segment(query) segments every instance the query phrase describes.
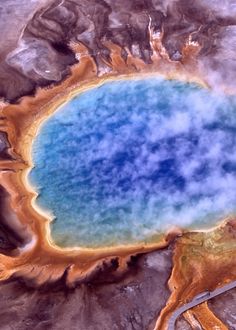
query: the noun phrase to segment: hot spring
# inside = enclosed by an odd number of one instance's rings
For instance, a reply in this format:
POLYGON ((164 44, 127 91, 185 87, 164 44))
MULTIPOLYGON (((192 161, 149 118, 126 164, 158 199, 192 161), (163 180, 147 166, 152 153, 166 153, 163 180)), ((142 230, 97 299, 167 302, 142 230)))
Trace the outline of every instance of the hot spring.
POLYGON ((50 224, 52 237, 56 244, 65 247, 81 246, 86 247, 97 247, 136 243, 148 240, 155 235, 163 233, 173 226, 200 229, 213 226, 219 221, 235 212, 236 208, 236 100, 190 84, 151 78, 138 80, 128 80, 107 83, 77 96, 59 109, 45 121, 34 141, 32 150, 34 166, 29 176, 30 181, 39 194, 36 202, 40 208, 49 212, 54 219, 50 224))

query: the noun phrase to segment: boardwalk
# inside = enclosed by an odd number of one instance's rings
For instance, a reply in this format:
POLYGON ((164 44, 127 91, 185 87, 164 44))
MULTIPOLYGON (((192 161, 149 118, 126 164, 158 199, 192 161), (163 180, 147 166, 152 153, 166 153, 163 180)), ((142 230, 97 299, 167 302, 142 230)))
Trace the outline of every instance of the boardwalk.
POLYGON ((232 283, 227 284, 222 287, 218 288, 213 291, 208 291, 201 293, 195 297, 192 301, 184 305, 179 308, 174 312, 169 320, 168 325, 168 330, 175 330, 175 325, 176 321, 181 314, 190 309, 202 303, 219 295, 223 293, 236 287, 236 281, 230 282, 232 283))

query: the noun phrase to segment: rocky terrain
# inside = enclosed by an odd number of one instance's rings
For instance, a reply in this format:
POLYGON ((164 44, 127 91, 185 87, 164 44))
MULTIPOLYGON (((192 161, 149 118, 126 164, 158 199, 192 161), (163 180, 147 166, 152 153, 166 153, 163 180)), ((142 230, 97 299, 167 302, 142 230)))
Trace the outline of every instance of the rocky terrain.
POLYGON ((16 281, 8 281, 0 286, 1 297, 0 302, 0 329, 6 330, 11 329, 25 330, 34 328, 38 330, 49 329, 79 329, 83 330, 94 329, 118 329, 131 329, 151 329, 154 327, 156 318, 165 304, 169 296, 169 291, 166 284, 171 271, 171 249, 151 253, 148 255, 140 256, 133 261, 128 274, 117 282, 108 277, 102 275, 93 282, 85 284, 70 290, 65 288, 62 281, 53 287, 49 288, 34 289, 26 286, 22 282, 16 281))
POLYGON ((236 44, 236 4, 234 0, 220 1, 194 0, 163 0, 119 0, 115 1, 109 0, 51 0, 23 1, 11 0, 6 0, 0 6, 1 19, 0 26, 2 33, 0 44, 0 97, 15 102, 20 96, 33 94, 37 86, 47 86, 51 84, 60 82, 70 71, 70 66, 80 60, 74 54, 69 46, 70 42, 79 42, 86 46, 89 52, 94 58, 100 72, 109 70, 110 54, 110 43, 117 45, 121 48, 122 57, 125 61, 129 52, 135 57, 142 59, 147 64, 151 62, 152 50, 150 43, 150 28, 156 36, 161 35, 162 44, 171 60, 181 62, 183 55, 184 46, 190 41, 199 44, 201 49, 196 59, 196 66, 206 75, 209 84, 216 87, 222 83, 231 88, 235 87, 234 75, 236 68, 235 58, 236 44))
MULTIPOLYGON (((159 44, 159 56, 164 58, 171 65, 177 65, 185 70, 186 59, 190 58, 191 62, 199 76, 203 76, 208 86, 219 90, 222 85, 226 90, 235 91, 236 53, 236 0, 218 1, 208 0, 41 0, 5 0, 0 3, 0 93, 1 105, 14 104, 14 110, 19 112, 20 121, 24 121, 24 113, 20 105, 26 103, 23 96, 32 96, 26 100, 28 108, 37 109, 37 99, 36 94, 40 87, 58 93, 53 88, 61 85, 71 74, 76 65, 82 63, 85 56, 89 55, 96 65, 98 77, 113 70, 112 49, 119 49, 123 63, 127 64, 129 57, 139 60, 144 66, 151 67, 154 54, 153 39, 159 44), (74 51, 74 45, 79 45, 79 51, 74 51), (196 52, 192 51, 192 46, 196 48, 196 52)), ((0 283, 0 329, 6 330, 49 329, 115 329, 135 330, 154 329, 157 320, 168 301, 174 288, 168 283, 175 273, 174 264, 178 272, 185 263, 186 253, 177 258, 179 251, 189 245, 191 252, 196 250, 196 262, 191 273, 192 278, 198 280, 197 273, 201 271, 210 278, 218 280, 226 271, 222 267, 211 273, 213 266, 225 258, 229 260, 228 271, 232 260, 231 278, 234 274, 234 263, 235 250, 227 248, 223 249, 220 237, 218 248, 222 256, 213 263, 214 249, 211 238, 197 250, 198 244, 193 234, 193 244, 177 238, 167 247, 153 252, 133 254, 126 264, 127 270, 119 276, 113 276, 118 266, 115 258, 109 267, 104 266, 96 275, 73 287, 69 287, 66 282, 67 270, 55 281, 42 281, 42 285, 35 285, 35 281, 29 281, 19 272, 0 283), (201 266, 197 257, 202 253, 203 261, 201 266), (205 250, 210 254, 209 260, 204 256, 205 250)), ((5 113, 0 115, 0 213, 0 274, 4 273, 4 260, 11 262, 30 241, 31 237, 26 225, 18 225, 18 215, 11 199, 17 199, 14 193, 2 183, 4 174, 10 175, 21 169, 25 163, 18 164, 19 155, 15 151, 5 128, 5 113)), ((209 301, 207 306, 179 318, 175 329, 209 329, 200 322, 200 314, 209 311, 219 319, 218 328, 236 329, 236 293, 235 289, 209 301)), ((54 262, 50 259, 42 268, 36 270, 37 276, 54 262)), ((236 236, 234 226, 229 226, 227 230, 231 238, 236 236)), ((135 72, 141 70, 133 61, 131 65, 135 72)), ((28 272, 28 276, 36 271, 33 265, 28 272)), ((36 261, 39 265, 44 256, 39 256, 36 261)), ((25 197, 24 193, 19 200, 20 206, 25 197)), ((11 123, 7 122, 10 133, 12 130, 11 123)), ((87 68, 92 75, 92 65, 87 68)), ((185 277, 180 274, 180 282, 185 277)))

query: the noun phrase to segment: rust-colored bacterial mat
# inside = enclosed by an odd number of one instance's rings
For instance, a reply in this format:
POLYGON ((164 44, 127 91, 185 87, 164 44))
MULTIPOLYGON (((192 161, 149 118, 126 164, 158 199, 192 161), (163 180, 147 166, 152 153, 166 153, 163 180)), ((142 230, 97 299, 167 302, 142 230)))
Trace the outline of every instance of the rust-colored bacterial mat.
POLYGON ((165 329, 236 329, 236 220, 235 216, 236 160, 236 85, 235 81, 236 31, 236 1, 134 0, 103 1, 93 0, 7 0, 0 4, 0 98, 0 329, 78 329, 82 330, 165 329))

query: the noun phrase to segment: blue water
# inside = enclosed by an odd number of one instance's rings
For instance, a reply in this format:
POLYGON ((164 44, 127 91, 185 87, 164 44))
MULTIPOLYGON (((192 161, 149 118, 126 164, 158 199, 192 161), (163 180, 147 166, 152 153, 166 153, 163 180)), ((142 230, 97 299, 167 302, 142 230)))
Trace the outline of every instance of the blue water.
POLYGON ((196 228, 209 227, 224 217, 234 212, 236 208, 236 108, 234 98, 216 94, 195 86, 178 82, 153 79, 135 81, 110 82, 76 97, 61 108, 44 123, 33 145, 33 159, 35 167, 30 174, 30 180, 40 193, 36 203, 43 209, 50 211, 55 219, 51 225, 53 240, 61 246, 103 246, 117 244, 127 244, 148 239, 153 235, 163 232, 173 225, 196 228))

